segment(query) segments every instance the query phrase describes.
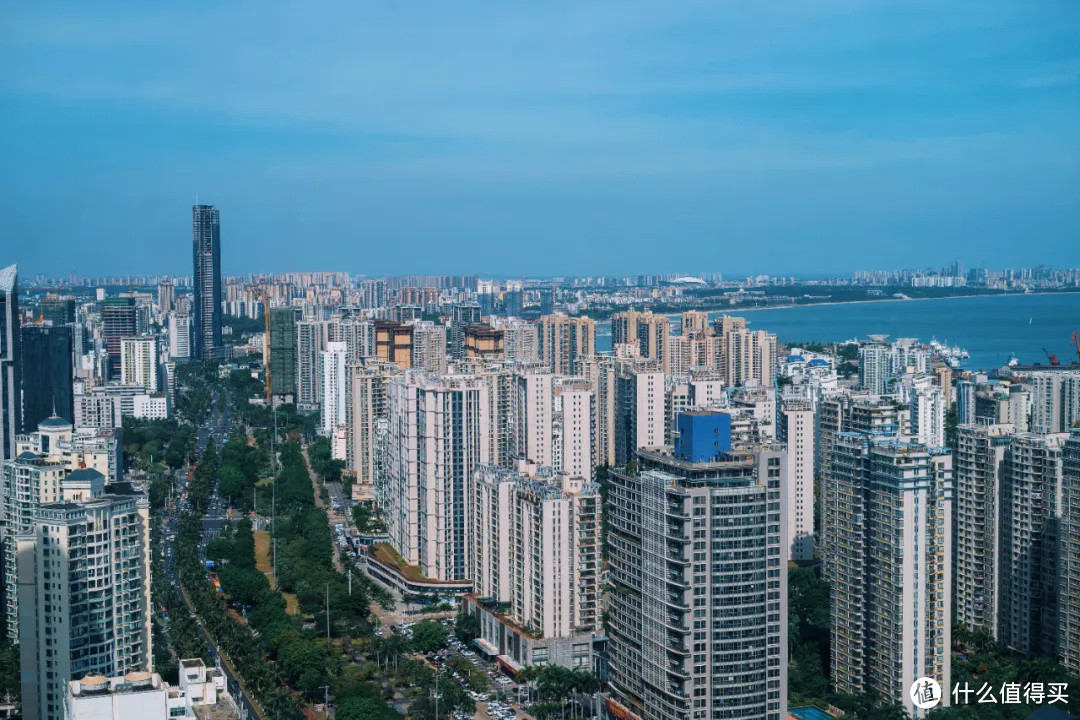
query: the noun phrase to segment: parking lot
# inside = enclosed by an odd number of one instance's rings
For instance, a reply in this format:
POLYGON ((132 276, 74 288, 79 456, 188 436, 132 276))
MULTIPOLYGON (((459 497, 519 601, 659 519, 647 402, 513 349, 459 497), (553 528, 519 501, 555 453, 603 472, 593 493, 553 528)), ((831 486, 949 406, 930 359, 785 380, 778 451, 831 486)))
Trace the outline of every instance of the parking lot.
MULTIPOLYGON (((483 692, 469 691, 470 696, 476 701, 477 711, 474 717, 486 720, 509 720, 513 718, 535 719, 523 710, 523 705, 517 701, 520 692, 519 685, 501 671, 497 664, 487 660, 470 647, 462 643, 453 635, 454 623, 452 619, 446 619, 441 621, 451 633, 449 645, 441 650, 424 654, 426 661, 435 668, 448 670, 456 680, 469 689, 468 679, 448 666, 457 658, 465 659, 477 671, 488 678, 490 686, 483 692)), ((412 623, 404 623, 389 628, 394 632, 410 637, 412 623)))

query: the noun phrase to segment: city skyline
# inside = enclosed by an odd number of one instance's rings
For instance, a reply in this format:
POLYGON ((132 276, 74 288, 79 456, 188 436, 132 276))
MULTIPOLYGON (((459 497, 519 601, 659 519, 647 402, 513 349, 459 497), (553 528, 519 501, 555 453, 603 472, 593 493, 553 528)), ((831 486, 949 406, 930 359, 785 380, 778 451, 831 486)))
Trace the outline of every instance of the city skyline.
POLYGON ((861 267, 899 267, 947 248, 969 265, 1005 266, 1021 243, 1032 264, 1077 264, 1075 187, 1080 171, 1076 44, 1080 10, 1062 1, 1036 6, 999 2, 953 7, 840 0, 770 13, 717 6, 561 6, 458 13, 439 8, 337 8, 334 23, 306 23, 307 15, 285 5, 171 11, 102 4, 73 17, 39 5, 16 10, 0 59, 14 71, 0 81, 0 128, 11 145, 0 183, 8 199, 11 235, 27 239, 19 259, 25 274, 58 267, 96 272, 170 272, 185 265, 186 206, 197 199, 222 209, 229 239, 221 260, 225 274, 335 267, 375 277, 403 272, 580 274, 641 272, 664 247, 681 247, 671 265, 753 273, 850 272, 861 267), (126 209, 123 224, 99 212, 102 193, 126 209), (208 55, 189 41, 197 33, 216 49, 208 55))

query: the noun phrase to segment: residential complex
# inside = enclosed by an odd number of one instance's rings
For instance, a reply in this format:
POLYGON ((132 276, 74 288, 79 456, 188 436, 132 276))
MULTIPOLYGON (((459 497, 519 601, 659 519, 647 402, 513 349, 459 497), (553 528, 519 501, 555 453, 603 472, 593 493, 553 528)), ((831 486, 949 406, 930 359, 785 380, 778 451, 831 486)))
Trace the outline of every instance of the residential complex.
MULTIPOLYGON (((610 582, 608 618, 613 712, 641 718, 735 718, 781 720, 787 717, 787 534, 786 501, 782 487, 787 456, 780 447, 712 448, 702 455, 683 445, 674 451, 662 449, 638 451, 635 471, 612 471, 608 506, 610 582)), ((708 422, 707 414, 694 422, 708 422)))
MULTIPOLYGON (((952 456, 897 439, 892 432, 841 432, 832 453, 829 495, 848 512, 837 513, 830 570, 832 679, 838 692, 856 694, 871 691, 904 705, 908 712, 921 716, 907 692, 917 678, 932 677, 947 689, 950 685, 952 554, 952 456)), ((947 694, 941 704, 949 705, 947 694)))

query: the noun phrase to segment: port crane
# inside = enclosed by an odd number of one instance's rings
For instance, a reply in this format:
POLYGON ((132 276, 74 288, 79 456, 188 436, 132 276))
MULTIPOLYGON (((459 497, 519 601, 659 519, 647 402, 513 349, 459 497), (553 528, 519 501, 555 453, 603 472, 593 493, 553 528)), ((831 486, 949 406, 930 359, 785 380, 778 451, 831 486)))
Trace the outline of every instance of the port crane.
POLYGON ((1047 358, 1051 366, 1058 366, 1060 363, 1058 358, 1056 354, 1049 351, 1045 348, 1042 349, 1047 358))
POLYGON ((1078 361, 1080 361, 1080 332, 1074 330, 1071 336, 1071 342, 1074 346, 1076 351, 1078 361))

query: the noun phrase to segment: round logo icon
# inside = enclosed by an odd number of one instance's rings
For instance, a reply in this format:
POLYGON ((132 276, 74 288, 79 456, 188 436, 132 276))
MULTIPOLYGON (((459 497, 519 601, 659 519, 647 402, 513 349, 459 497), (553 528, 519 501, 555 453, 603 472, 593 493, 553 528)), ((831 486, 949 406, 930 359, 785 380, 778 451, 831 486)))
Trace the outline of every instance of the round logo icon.
POLYGON ((930 709, 938 705, 942 699, 942 690, 940 684, 932 678, 924 677, 915 681, 910 687, 909 696, 916 707, 923 710, 930 709))

